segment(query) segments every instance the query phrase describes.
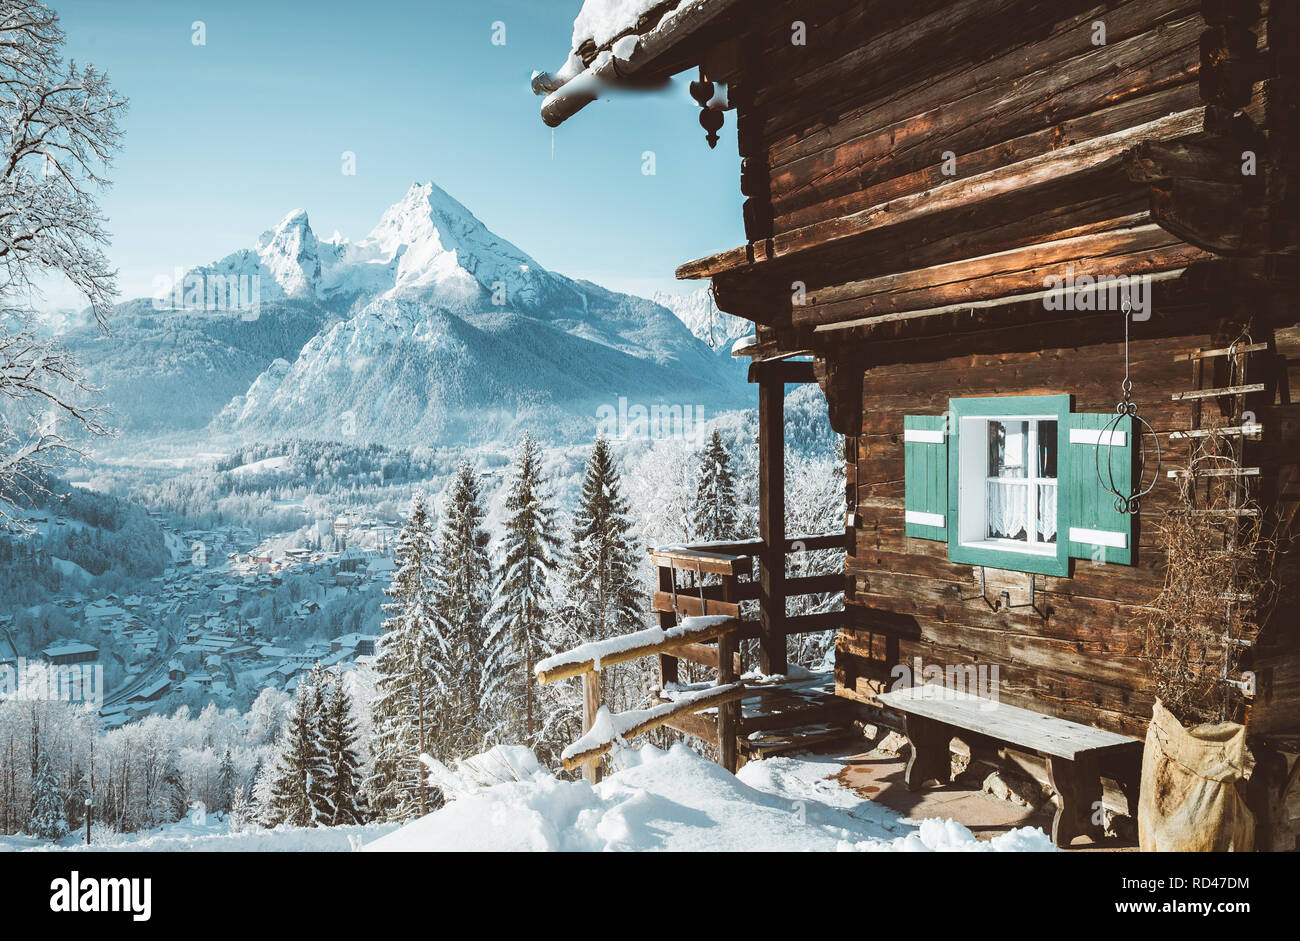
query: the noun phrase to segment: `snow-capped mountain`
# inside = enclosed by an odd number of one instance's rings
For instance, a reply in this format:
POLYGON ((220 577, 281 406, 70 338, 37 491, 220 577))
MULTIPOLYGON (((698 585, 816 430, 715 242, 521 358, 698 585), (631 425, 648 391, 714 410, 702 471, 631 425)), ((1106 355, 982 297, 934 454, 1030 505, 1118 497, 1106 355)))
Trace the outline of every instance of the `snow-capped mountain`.
POLYGON ((472 309, 489 304, 549 314, 583 307, 583 298, 567 279, 550 274, 522 251, 489 231, 468 209, 432 183, 415 184, 383 214, 376 226, 356 244, 338 236, 319 242, 312 231, 306 210, 296 209, 258 239, 253 250, 240 250, 212 264, 191 269, 187 276, 258 276, 261 299, 304 298, 324 301, 387 298, 413 299, 452 310, 472 309))
POLYGON ((682 295, 656 291, 652 298, 655 302, 669 309, 689 328, 694 335, 715 350, 730 350, 734 340, 754 333, 754 326, 751 322, 719 310, 709 288, 703 288, 682 295))
POLYGON ((489 440, 529 427, 555 438, 590 438, 601 405, 690 405, 711 413, 749 404, 742 378, 664 306, 550 272, 521 250, 488 230, 469 210, 430 182, 412 186, 361 241, 316 238, 305 210, 294 210, 247 248, 188 272, 185 280, 201 285, 191 297, 207 297, 201 286, 208 277, 258 278, 258 309, 195 312, 186 304, 157 306, 145 300, 119 305, 110 341, 91 334, 72 338, 114 407, 119 426, 161 432, 197 428, 249 438, 308 437, 430 445, 489 440))

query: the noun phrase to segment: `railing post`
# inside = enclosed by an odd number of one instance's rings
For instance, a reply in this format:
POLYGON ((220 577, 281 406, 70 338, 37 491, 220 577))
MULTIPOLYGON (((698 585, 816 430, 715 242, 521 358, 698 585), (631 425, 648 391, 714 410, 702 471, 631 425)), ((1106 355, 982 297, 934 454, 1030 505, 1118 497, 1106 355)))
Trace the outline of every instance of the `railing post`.
MULTIPOLYGON (((727 771, 735 773, 737 769, 737 736, 741 705, 739 699, 721 704, 718 708, 717 718, 719 762, 727 771)), ((720 635, 717 642, 718 658, 718 686, 735 682, 737 678, 734 659, 737 646, 735 635, 729 632, 720 635)), ((723 600, 730 602, 735 600, 736 575, 723 576, 723 600)))
MULTIPOLYGON (((590 731, 595 721, 600 705, 600 688, 601 684, 599 671, 594 670, 583 673, 583 733, 590 731)), ((584 765, 584 778, 593 785, 600 781, 600 758, 596 757, 584 765)))
MULTIPOLYGON (((679 662, 677 657, 661 653, 658 657, 660 686, 661 692, 669 683, 677 683, 679 679, 679 662)), ((660 592, 674 592, 675 573, 673 567, 660 565, 658 569, 658 584, 660 592)), ((656 613, 660 629, 667 630, 677 625, 677 612, 661 612, 656 613)))
POLYGON ((785 622, 785 541, 784 384, 779 375, 759 379, 759 535, 764 544, 760 559, 760 669, 766 675, 785 674, 787 670, 785 622))

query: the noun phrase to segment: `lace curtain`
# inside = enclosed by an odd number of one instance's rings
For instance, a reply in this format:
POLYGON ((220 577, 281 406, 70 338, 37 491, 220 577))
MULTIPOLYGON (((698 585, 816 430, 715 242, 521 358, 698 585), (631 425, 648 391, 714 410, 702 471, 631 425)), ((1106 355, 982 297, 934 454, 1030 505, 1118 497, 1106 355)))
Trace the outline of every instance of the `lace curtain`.
POLYGON ((1031 494, 1037 492, 1037 509, 1039 541, 1046 542, 1052 541, 1056 534, 1056 519, 1057 487, 1053 484, 1041 484, 1034 486, 1027 481, 1007 480, 988 481, 987 495, 987 527, 989 537, 1015 539, 1028 532, 1031 524, 1030 504, 1031 494))

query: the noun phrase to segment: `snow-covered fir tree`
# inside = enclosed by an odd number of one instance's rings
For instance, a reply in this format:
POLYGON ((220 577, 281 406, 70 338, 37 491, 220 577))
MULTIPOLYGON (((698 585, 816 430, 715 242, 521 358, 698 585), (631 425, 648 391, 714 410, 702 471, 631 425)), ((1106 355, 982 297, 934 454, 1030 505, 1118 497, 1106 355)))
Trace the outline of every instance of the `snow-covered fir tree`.
POLYGON ((221 762, 219 766, 217 783, 218 803, 212 810, 230 811, 238 794, 242 790, 230 747, 228 745, 223 752, 221 762))
POLYGON ((360 758, 357 751, 357 734, 350 701, 341 676, 326 673, 322 707, 322 742, 326 767, 326 776, 320 785, 328 814, 325 823, 331 826, 362 823, 364 819, 362 789, 363 776, 360 758))
POLYGON ((435 598, 441 634, 434 665, 438 700, 437 742, 434 757, 448 759, 475 754, 500 731, 505 711, 502 703, 508 652, 504 627, 491 619, 492 567, 488 548, 491 537, 484 525, 486 516, 479 484, 472 465, 462 462, 448 487, 438 537, 439 581, 435 598))
POLYGON ((536 684, 533 674, 533 666, 551 651, 547 629, 551 613, 549 581, 562 542, 554 527, 554 510, 545 491, 539 450, 530 435, 525 435, 516 458, 514 474, 505 502, 506 514, 503 555, 499 576, 493 619, 507 631, 513 661, 508 684, 509 698, 514 707, 511 719, 526 745, 535 746, 539 725, 536 684))
POLYGON ((321 728, 321 677, 315 671, 310 678, 304 678, 299 684, 277 762, 268 806, 264 809, 263 820, 268 826, 284 823, 301 828, 326 824, 328 815, 323 790, 329 776, 321 728))
POLYGON ((29 832, 34 836, 53 841, 60 839, 70 833, 65 811, 65 793, 59 782, 59 776, 48 754, 43 751, 37 760, 32 780, 31 792, 32 802, 28 826, 29 832))
MULTIPOLYGON (((580 642, 603 639, 642 628, 646 597, 637 575, 639 547, 628 514, 628 506, 620 491, 620 475, 606 437, 598 437, 585 470, 579 504, 572 521, 571 551, 566 568, 566 598, 562 616, 571 636, 580 642)), ((637 695, 633 691, 638 685, 627 670, 614 670, 601 673, 602 700, 618 710, 627 707, 637 695)))
POLYGON ((724 443, 719 430, 714 428, 700 458, 698 483, 695 497, 693 517, 695 539, 710 542, 737 538, 739 512, 731 456, 724 443))
POLYGON ((372 813, 383 820, 400 820, 429 811, 429 793, 419 755, 428 751, 433 729, 435 698, 434 662, 443 634, 435 604, 436 550, 424 495, 417 492, 396 546, 397 569, 386 592, 393 601, 383 607, 388 617, 384 623, 375 666, 378 691, 371 708, 372 718, 371 766, 365 794, 372 813))

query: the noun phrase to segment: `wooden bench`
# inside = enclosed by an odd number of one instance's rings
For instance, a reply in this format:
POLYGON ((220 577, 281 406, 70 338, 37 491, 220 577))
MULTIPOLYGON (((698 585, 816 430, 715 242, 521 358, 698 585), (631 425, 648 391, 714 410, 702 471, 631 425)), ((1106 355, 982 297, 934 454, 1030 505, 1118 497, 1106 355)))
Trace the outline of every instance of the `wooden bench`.
POLYGON ((1113 759, 1137 765, 1144 742, 1129 737, 931 684, 878 694, 878 701, 903 715, 911 750, 905 773, 905 786, 916 791, 932 780, 948 783, 950 775, 950 741, 964 731, 1035 752, 1045 760, 1048 781, 1059 797, 1051 835, 1056 846, 1065 847, 1078 835, 1099 836, 1102 828, 1097 821, 1102 794, 1101 763, 1113 759))

